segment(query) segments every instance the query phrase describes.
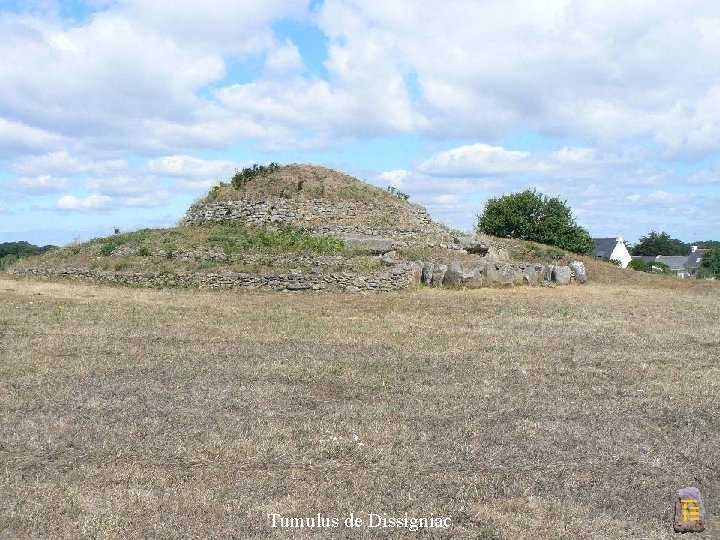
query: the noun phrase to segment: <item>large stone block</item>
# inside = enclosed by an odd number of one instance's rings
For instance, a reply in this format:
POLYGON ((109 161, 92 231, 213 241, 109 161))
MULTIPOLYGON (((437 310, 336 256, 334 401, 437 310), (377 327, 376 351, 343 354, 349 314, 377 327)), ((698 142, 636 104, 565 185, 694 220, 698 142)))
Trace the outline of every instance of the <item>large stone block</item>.
POLYGON ((515 279, 515 272, 513 268, 510 264, 495 262, 487 262, 485 269, 485 278, 487 285, 493 286, 512 286, 515 279))
POLYGON ((431 285, 434 271, 434 266, 435 266, 433 262, 425 262, 422 269, 421 278, 421 283, 425 285, 431 285))
POLYGON ((560 285, 569 284, 571 280, 571 270, 569 266, 555 266, 552 272, 552 281, 560 285))
POLYGON ((468 288, 481 288, 486 286, 485 275, 485 267, 479 268, 473 268, 463 273, 462 278, 462 285, 468 288))
POLYGON ((459 248, 464 250, 468 253, 477 254, 483 256, 487 254, 490 247, 489 243, 478 237, 470 235, 471 236, 465 236, 455 237, 453 241, 459 248))
POLYGON ((542 280, 544 273, 545 268, 544 265, 540 264, 527 263, 524 268, 523 273, 523 280, 525 284, 533 286, 538 284, 542 280))
POLYGON ((393 239, 380 237, 363 237, 345 236, 341 238, 347 248, 365 253, 379 255, 390 251, 393 249, 395 242, 393 239))
POLYGON ((416 261, 412 261, 404 265, 404 269, 409 271, 410 275, 409 279, 409 283, 414 284, 418 284, 422 282, 422 274, 424 267, 422 262, 416 261))
POLYGON ((442 286, 445 274, 448 268, 447 265, 441 264, 436 264, 433 271, 432 278, 432 286, 436 287, 440 287, 442 286))
POLYGON ((462 276, 462 270, 459 264, 455 262, 451 262, 448 266, 448 268, 444 275, 442 282, 444 286, 458 286, 461 284, 462 276))
POLYGON ((581 284, 586 282, 587 277, 586 276, 586 271, 584 263, 580 261, 573 261, 569 263, 569 264, 576 281, 581 284))

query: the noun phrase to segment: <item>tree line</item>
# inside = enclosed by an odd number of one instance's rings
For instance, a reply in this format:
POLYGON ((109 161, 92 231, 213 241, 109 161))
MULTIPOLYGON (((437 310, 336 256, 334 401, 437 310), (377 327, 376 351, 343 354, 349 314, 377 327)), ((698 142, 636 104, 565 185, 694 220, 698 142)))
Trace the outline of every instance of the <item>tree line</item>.
POLYGON ((57 246, 52 245, 38 246, 25 241, 19 241, 17 242, 8 242, 0 243, 0 269, 3 269, 13 263, 20 258, 27 256, 38 255, 53 249, 57 249, 57 246))

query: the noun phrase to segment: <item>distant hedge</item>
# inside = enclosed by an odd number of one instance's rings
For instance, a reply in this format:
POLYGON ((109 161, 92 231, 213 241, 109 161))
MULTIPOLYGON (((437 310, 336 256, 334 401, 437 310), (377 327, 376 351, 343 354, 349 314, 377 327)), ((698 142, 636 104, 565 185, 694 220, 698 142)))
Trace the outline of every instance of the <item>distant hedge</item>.
POLYGON ((38 255, 53 249, 57 249, 57 246, 52 245, 38 246, 25 241, 21 241, 17 242, 10 242, 0 243, 0 269, 3 269, 22 257, 29 256, 38 255))

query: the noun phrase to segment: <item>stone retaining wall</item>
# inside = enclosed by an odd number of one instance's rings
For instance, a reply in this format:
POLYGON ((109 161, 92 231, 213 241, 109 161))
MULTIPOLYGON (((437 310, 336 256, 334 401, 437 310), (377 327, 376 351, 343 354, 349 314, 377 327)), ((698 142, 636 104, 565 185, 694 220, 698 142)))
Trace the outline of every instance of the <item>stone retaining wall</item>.
POLYGON ((60 277, 142 287, 195 288, 233 288, 283 290, 321 290, 350 292, 367 291, 388 291, 405 289, 421 284, 437 287, 462 287, 473 288, 522 285, 537 286, 567 285, 574 281, 582 284, 585 280, 584 266, 580 272, 577 261, 568 266, 559 266, 528 263, 487 262, 473 268, 462 268, 457 262, 443 263, 414 261, 397 265, 384 272, 365 274, 349 272, 303 274, 299 269, 280 274, 252 274, 232 272, 178 274, 174 273, 138 272, 113 272, 79 268, 49 269, 37 267, 21 268, 10 268, 9 273, 21 276, 60 277))
MULTIPOLYGON (((386 234, 388 229, 410 232, 422 232, 435 225, 426 210, 421 206, 400 201, 395 205, 388 203, 380 205, 356 201, 340 201, 332 202, 322 199, 308 199, 304 200, 275 198, 260 198, 196 203, 187 210, 183 225, 199 225, 211 223, 224 223, 239 221, 252 225, 275 224, 291 224, 304 227, 317 227, 321 231, 328 227, 343 226, 371 231, 376 230, 378 235, 386 234)), ((361 234, 374 234, 369 231, 361 234)))
POLYGON ((405 289, 411 285, 413 274, 412 270, 399 267, 383 272, 371 274, 359 274, 351 272, 344 272, 325 274, 304 274, 292 271, 282 274, 253 274, 230 272, 184 274, 147 272, 138 273, 101 271, 82 268, 49 269, 36 267, 28 268, 13 268, 8 271, 12 274, 22 276, 49 277, 60 277, 104 283, 153 288, 231 288, 281 290, 321 290, 350 292, 367 291, 387 291, 405 289))

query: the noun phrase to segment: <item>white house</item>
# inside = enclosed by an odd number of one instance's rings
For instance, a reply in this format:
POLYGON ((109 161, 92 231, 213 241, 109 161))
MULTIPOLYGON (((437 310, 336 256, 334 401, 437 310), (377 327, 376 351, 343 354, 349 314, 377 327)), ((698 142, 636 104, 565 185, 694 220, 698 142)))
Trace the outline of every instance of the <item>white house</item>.
POLYGON ((632 259, 632 258, 626 246, 622 235, 615 238, 593 238, 596 245, 596 248, 594 253, 595 257, 610 260, 615 260, 620 262, 620 268, 626 268, 632 259))

